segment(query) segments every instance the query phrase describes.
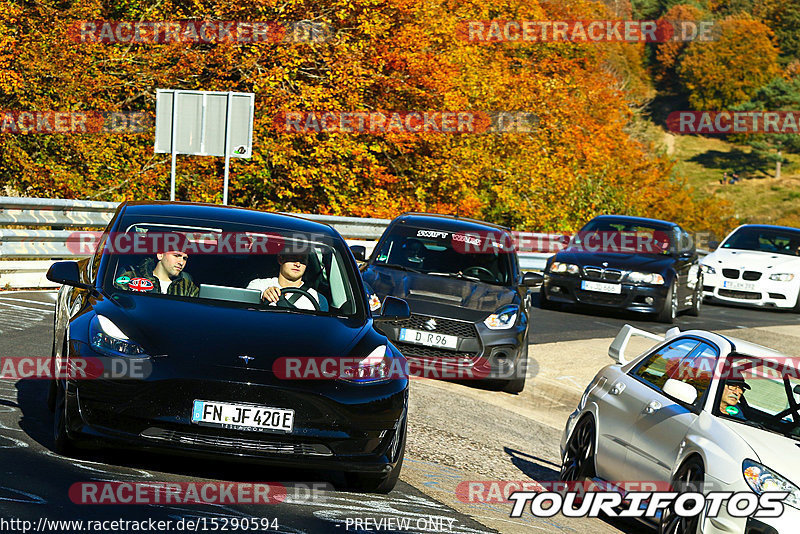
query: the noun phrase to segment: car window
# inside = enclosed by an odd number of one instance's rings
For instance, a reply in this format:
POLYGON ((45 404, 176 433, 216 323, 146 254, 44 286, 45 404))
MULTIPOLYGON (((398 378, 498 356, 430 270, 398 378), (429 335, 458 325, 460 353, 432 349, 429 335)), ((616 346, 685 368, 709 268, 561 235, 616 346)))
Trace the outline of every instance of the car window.
POLYGON ((720 248, 728 248, 759 251, 795 256, 800 256, 800 231, 793 231, 789 229, 750 227, 742 227, 724 241, 720 248))
POLYGON ((451 276, 493 284, 509 285, 514 283, 512 262, 516 260, 513 242, 508 234, 502 231, 454 232, 403 225, 394 225, 374 253, 373 265, 385 265, 406 270, 445 276, 451 276))
POLYGON ((349 316, 366 311, 366 301, 358 288, 357 273, 351 264, 343 241, 324 234, 311 234, 223 221, 207 221, 209 225, 185 224, 161 220, 126 220, 120 226, 124 231, 109 235, 102 252, 108 256, 104 287, 108 291, 159 298, 195 299, 272 311, 293 311, 303 313, 326 313, 349 316), (290 305, 282 301, 275 305, 262 300, 263 291, 270 287, 277 287, 284 263, 296 264, 295 272, 301 284, 298 288, 305 292, 285 293, 290 305), (183 262, 167 280, 156 276, 160 250, 169 249, 175 251, 174 243, 179 243, 180 252, 171 252, 173 265, 183 262), (306 294, 316 301, 311 303, 306 294))
POLYGON ((680 362, 686 358, 698 345, 698 341, 691 339, 681 339, 665 345, 639 363, 632 371, 633 376, 637 377, 660 390, 668 378, 672 378, 672 375, 676 374, 680 366, 680 362))
POLYGON ((674 246, 675 238, 669 228, 646 224, 636 221, 624 221, 600 219, 589 221, 572 239, 568 247, 595 252, 619 252, 663 255, 661 254, 670 254, 674 246))
POLYGON ((677 368, 667 370, 670 378, 681 381, 689 384, 693 386, 697 392, 697 398, 693 405, 699 407, 703 405, 705 397, 705 393, 708 391, 717 363, 719 352, 716 348, 708 344, 701 342, 691 353, 678 362, 677 368))

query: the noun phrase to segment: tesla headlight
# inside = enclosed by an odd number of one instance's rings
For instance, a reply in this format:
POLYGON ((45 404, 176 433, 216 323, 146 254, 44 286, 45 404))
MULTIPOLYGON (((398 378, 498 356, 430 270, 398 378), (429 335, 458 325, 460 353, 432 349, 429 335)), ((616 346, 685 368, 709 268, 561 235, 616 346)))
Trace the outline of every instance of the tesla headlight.
POLYGON ((665 283, 664 279, 661 274, 653 273, 649 273, 633 271, 628 274, 627 279, 629 282, 636 283, 643 283, 657 285, 662 285, 665 283))
POLYGON ((795 275, 790 273, 779 273, 777 274, 771 274, 769 279, 775 281, 786 282, 790 281, 794 279, 795 275))
POLYGON ((90 341, 92 348, 99 352, 112 357, 121 356, 146 356, 144 349, 138 344, 129 339, 127 335, 120 329, 109 319, 102 315, 97 315, 90 321, 90 341))
POLYGON ((384 381, 389 379, 390 364, 391 353, 388 345, 380 345, 353 366, 348 366, 341 369, 340 379, 348 382, 361 383, 374 383, 384 381))
POLYGON ((750 459, 743 461, 743 475, 750 488, 757 494, 761 494, 768 491, 781 492, 789 492, 789 495, 784 499, 783 503, 796 508, 800 509, 800 488, 768 468, 750 459))
POLYGON ((716 270, 713 266, 704 264, 701 264, 700 267, 703 272, 709 274, 716 274, 716 270))
POLYGON ((508 305, 501 308, 495 313, 489 316, 484 320, 484 324, 490 329, 494 330, 507 329, 513 327, 516 321, 519 311, 519 307, 515 305, 508 305))
POLYGON ((549 272, 553 273, 577 275, 580 271, 578 265, 567 263, 553 262, 550 267, 549 272))

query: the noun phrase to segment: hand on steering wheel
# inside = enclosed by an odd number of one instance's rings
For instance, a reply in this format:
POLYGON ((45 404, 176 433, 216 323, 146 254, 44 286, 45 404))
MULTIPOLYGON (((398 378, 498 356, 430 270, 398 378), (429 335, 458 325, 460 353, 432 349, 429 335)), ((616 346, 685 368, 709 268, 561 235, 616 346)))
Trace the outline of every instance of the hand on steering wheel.
POLYGON ((493 281, 497 280, 494 274, 489 270, 483 267, 477 266, 473 266, 463 270, 462 273, 466 275, 468 271, 475 271, 480 279, 479 272, 483 272, 487 274, 493 281))
POLYGON ((281 289, 281 296, 277 302, 276 305, 284 307, 289 307, 297 309, 297 306, 286 299, 286 293, 299 293, 307 298, 312 304, 316 312, 321 310, 318 301, 306 290, 299 288, 287 287, 281 289), (281 306, 284 302, 289 306, 281 306))

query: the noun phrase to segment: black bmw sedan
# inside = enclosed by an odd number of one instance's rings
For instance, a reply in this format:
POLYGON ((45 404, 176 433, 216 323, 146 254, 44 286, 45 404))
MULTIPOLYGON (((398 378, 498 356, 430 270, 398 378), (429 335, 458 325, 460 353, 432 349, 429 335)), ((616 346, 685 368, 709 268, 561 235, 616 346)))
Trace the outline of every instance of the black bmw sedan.
POLYGON ((409 319, 381 322, 380 327, 423 376, 431 378, 452 378, 485 380, 500 385, 506 392, 519 393, 524 388, 527 362, 530 303, 528 288, 542 283, 540 274, 521 272, 513 240, 508 229, 481 221, 434 214, 408 213, 395 218, 384 232, 362 272, 364 280, 379 299, 392 296, 407 300, 412 313, 409 319))
POLYGON ((59 370, 51 385, 49 403, 54 412, 54 434, 57 451, 69 455, 77 447, 118 446, 304 468, 343 471, 352 488, 388 493, 398 479, 404 454, 408 400, 408 377, 385 372, 394 365, 402 369, 405 358, 372 322, 408 318, 408 305, 397 299, 383 302, 384 317, 372 317, 356 262, 342 237, 331 227, 295 217, 236 208, 198 204, 151 202, 122 204, 103 235, 94 257, 77 262, 55 262, 47 278, 63 284, 58 294, 52 366, 59 370), (80 376, 75 367, 95 370, 80 376))
POLYGON ((661 322, 672 323, 680 311, 687 310, 690 315, 698 315, 702 301, 702 274, 697 253, 690 235, 677 224, 653 219, 626 216, 605 215, 595 217, 573 237, 568 247, 548 259, 545 270, 545 281, 540 295, 542 307, 551 308, 561 305, 578 304, 607 307, 652 314, 661 322))

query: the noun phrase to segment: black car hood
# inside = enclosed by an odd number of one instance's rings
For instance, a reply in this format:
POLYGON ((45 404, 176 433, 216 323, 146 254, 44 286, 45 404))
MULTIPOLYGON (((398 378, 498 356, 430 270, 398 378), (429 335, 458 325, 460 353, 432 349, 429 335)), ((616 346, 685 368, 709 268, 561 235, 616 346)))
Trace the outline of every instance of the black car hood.
POLYGON ((473 321, 481 320, 498 309, 501 305, 520 302, 515 288, 489 284, 462 279, 416 273, 371 265, 363 274, 364 279, 382 300, 387 295, 404 299, 408 302, 412 312, 446 316, 473 321))
POLYGON ((553 261, 574 264, 581 266, 598 266, 603 267, 603 263, 609 263, 606 267, 627 270, 640 270, 646 272, 660 272, 674 264, 675 260, 673 257, 664 255, 638 254, 610 253, 577 251, 560 251, 553 257, 553 261))
POLYGON ((255 358, 247 366, 258 369, 271 369, 273 361, 280 357, 322 357, 347 356, 353 348, 371 330, 369 321, 296 313, 249 310, 215 303, 185 301, 155 296, 134 296, 118 294, 111 298, 96 302, 95 311, 108 317, 133 340, 141 344, 148 354, 155 357, 163 356, 205 364, 241 366, 240 354, 255 358))

